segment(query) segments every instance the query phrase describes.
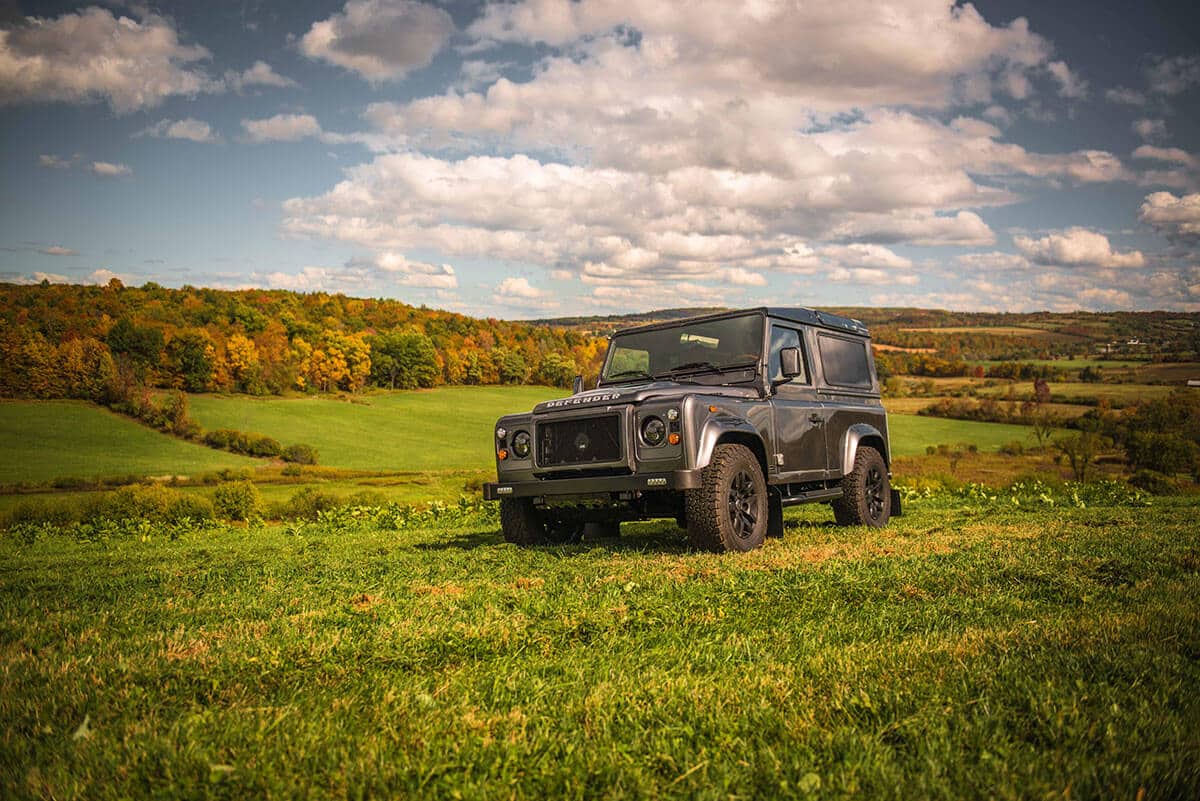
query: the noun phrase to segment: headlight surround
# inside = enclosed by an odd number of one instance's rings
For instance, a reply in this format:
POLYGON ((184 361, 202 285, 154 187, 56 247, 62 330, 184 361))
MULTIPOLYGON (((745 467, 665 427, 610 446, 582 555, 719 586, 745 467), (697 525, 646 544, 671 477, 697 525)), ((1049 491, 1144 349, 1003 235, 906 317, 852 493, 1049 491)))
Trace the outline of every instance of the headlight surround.
POLYGON ((641 433, 643 441, 650 446, 657 446, 662 444, 666 438, 667 429, 666 425, 662 419, 656 416, 649 416, 643 422, 641 428, 641 433))
POLYGON ((531 451, 531 438, 528 432, 522 431, 518 431, 513 437, 511 446, 514 455, 518 458, 527 458, 531 451))

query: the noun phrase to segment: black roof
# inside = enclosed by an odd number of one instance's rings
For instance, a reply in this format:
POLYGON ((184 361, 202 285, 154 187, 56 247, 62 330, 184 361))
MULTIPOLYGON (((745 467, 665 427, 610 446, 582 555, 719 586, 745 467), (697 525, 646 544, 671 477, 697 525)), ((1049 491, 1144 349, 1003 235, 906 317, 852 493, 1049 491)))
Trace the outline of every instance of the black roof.
POLYGON ((622 329, 614 333, 622 333, 675 327, 681 324, 701 320, 717 319, 755 312, 769 316, 803 324, 818 326, 842 332, 865 336, 869 335, 867 326, 859 320, 830 313, 802 307, 754 307, 672 320, 622 329))

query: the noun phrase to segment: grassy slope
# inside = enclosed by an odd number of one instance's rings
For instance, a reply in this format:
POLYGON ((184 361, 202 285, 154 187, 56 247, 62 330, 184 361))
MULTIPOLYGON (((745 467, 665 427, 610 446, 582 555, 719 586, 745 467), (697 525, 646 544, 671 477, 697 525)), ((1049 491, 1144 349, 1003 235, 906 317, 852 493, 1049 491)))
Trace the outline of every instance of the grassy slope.
MULTIPOLYGON (((372 394, 355 403, 326 399, 256 399, 240 397, 197 396, 192 399, 193 414, 206 429, 229 427, 272 435, 284 443, 306 442, 319 448, 321 464, 340 468, 415 471, 475 471, 492 469, 491 432, 495 419, 505 413, 527 409, 540 400, 560 395, 561 391, 540 387, 446 388, 424 392, 372 394)), ((260 464, 253 460, 183 442, 87 404, 72 402, 0 403, 0 482, 47 480, 63 476, 193 474, 218 468, 260 464)), ((897 455, 921 455, 927 445, 974 443, 982 450, 993 450, 1014 439, 1026 440, 1027 428, 892 414, 892 444, 897 455)), ((461 487, 462 477, 450 481, 461 487)))
POLYGON ((612 798, 634 797, 951 799, 1097 797, 1182 799, 1200 796, 1200 661, 1200 535, 1193 508, 1160 503, 1152 508, 1002 512, 913 506, 885 532, 829 527, 819 509, 757 554, 723 557, 687 552, 671 526, 642 526, 618 542, 522 551, 503 544, 491 526, 453 531, 288 534, 278 529, 85 544, 51 538, 29 545, 0 539, 0 787, 0 797, 107 798, 311 797, 612 798))
POLYGON ((901 414, 888 414, 892 450, 895 455, 907 456, 924 454, 927 446, 967 444, 975 444, 980 451, 995 451, 1004 444, 1017 440, 1027 445, 1031 428, 1027 426, 954 420, 901 414))
POLYGON ((500 415, 527 410, 540 401, 568 394, 562 390, 544 387, 449 387, 426 391, 370 394, 355 403, 321 398, 277 399, 256 399, 238 396, 193 396, 191 412, 205 429, 231 428, 268 434, 285 443, 304 442, 317 447, 322 465, 356 469, 403 470, 430 470, 480 468, 492 465, 492 428, 500 415))
POLYGON ((190 474, 227 467, 254 466, 261 461, 213 450, 164 435, 93 405, 70 401, 23 402, 2 401, 0 405, 0 483, 47 480, 64 476, 81 477, 156 474, 190 474))

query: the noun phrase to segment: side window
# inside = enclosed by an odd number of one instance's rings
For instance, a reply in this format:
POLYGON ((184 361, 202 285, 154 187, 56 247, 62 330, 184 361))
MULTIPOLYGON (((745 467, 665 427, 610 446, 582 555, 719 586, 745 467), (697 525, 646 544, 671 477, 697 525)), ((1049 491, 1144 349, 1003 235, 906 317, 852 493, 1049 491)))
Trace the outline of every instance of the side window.
POLYGON ((772 381, 783 379, 780 351, 788 347, 794 347, 801 350, 801 375, 794 377, 793 382, 801 384, 805 384, 809 382, 801 337, 797 330, 776 325, 772 325, 769 366, 772 381))
POLYGON ((818 341, 825 381, 830 385, 870 389, 872 382, 865 342, 820 334, 818 341))

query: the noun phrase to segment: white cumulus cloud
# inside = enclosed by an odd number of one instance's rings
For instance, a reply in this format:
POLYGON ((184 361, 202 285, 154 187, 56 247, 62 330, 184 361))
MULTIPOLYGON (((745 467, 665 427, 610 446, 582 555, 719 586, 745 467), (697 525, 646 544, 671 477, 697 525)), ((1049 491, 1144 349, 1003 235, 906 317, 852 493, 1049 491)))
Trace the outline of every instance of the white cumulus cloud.
POLYGON ((101 177, 120 177, 132 175, 132 168, 125 164, 100 161, 93 161, 90 166, 90 171, 94 174, 101 177))
POLYGON ((314 24, 300 41, 300 49, 310 58, 326 61, 356 73, 372 82, 398 79, 415 69, 428 65, 456 30, 453 21, 445 11, 434 6, 408 0, 348 0, 342 11, 314 24))
POLYGON ((1145 266, 1145 258, 1140 251, 1117 252, 1113 249, 1107 237, 1102 234, 1078 226, 1059 233, 1052 233, 1038 239, 1022 236, 1014 237, 1014 244, 1022 254, 1037 264, 1067 267, 1123 268, 1139 268, 1145 266))
POLYGON ((54 18, 26 17, 21 23, 0 31, 0 103, 61 101, 68 102, 106 102, 119 114, 156 106, 171 96, 220 91, 224 86, 196 65, 211 56, 203 46, 182 44, 171 21, 147 12, 139 19, 115 15, 107 9, 93 7, 54 18))
POLYGON ((1200 241, 1200 193, 1178 196, 1166 191, 1152 193, 1146 197, 1139 210, 1139 219, 1172 240, 1191 242, 1200 241))
POLYGON ((165 119, 139 132, 134 136, 150 136, 164 138, 180 139, 200 143, 217 143, 221 141, 221 137, 214 132, 208 123, 192 118, 178 120, 165 119))

